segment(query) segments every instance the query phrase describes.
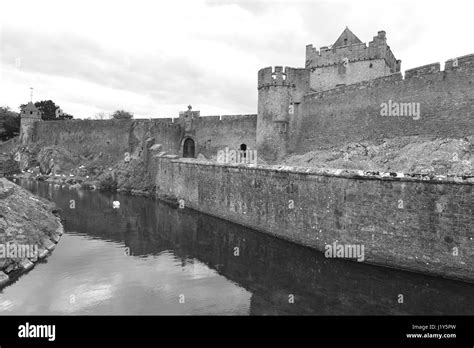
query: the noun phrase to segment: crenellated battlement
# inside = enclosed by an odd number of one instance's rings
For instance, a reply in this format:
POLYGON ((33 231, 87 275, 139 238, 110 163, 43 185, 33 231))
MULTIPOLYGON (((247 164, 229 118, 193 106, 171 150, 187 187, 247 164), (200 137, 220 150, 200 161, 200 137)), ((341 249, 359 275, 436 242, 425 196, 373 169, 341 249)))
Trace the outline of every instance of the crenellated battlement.
POLYGON ((448 71, 457 69, 461 69, 465 68, 470 69, 474 68, 474 54, 469 54, 471 55, 467 55, 450 59, 449 60, 445 62, 445 71, 448 71))
POLYGON ((309 74, 309 70, 304 68, 296 68, 288 67, 276 66, 274 67, 269 67, 261 69, 258 73, 258 89, 278 86, 291 87, 295 87, 304 83, 305 78, 309 74))
POLYGON ((257 115, 258 114, 240 114, 238 115, 221 115, 205 116, 201 116, 199 120, 200 123, 218 123, 226 122, 247 121, 252 121, 256 119, 257 115))
POLYGON ((434 64, 423 65, 425 66, 418 67, 411 69, 405 71, 405 79, 410 79, 410 78, 424 75, 436 73, 440 72, 440 63, 432 63, 434 64))

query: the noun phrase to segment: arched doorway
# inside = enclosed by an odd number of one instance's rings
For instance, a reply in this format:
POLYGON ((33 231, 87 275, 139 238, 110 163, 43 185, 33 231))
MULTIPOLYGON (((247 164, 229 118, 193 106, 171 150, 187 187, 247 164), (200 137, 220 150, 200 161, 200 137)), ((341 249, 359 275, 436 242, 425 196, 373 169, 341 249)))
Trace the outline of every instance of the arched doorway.
POLYGON ((186 158, 194 158, 195 156, 195 144, 193 139, 189 138, 186 138, 183 144, 183 157, 186 158))

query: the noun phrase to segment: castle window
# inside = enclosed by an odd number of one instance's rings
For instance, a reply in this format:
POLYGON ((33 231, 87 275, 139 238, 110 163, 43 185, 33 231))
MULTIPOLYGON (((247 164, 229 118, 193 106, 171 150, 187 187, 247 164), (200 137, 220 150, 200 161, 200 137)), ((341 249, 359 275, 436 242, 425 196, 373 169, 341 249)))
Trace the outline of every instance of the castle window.
POLYGON ((30 114, 33 114, 32 110, 31 112, 30 110, 30 114))
POLYGON ((370 62, 369 68, 372 68, 373 66, 372 62, 371 64, 370 62))
POLYGON ((344 41, 344 45, 347 45, 347 38, 345 38, 344 41))
POLYGON ((242 154, 242 157, 245 158, 246 158, 246 154, 247 146, 246 144, 241 144, 240 146, 240 150, 242 154))
POLYGON ((285 134, 287 131, 287 123, 285 122, 279 122, 279 133, 281 134, 285 134))

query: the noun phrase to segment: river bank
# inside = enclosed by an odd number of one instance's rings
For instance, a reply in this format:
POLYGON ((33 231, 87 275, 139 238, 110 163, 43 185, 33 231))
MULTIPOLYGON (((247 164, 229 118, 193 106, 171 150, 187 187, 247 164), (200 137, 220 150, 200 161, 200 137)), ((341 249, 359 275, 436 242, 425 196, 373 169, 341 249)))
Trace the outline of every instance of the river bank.
POLYGON ((46 257, 55 247, 63 233, 63 227, 58 216, 58 211, 55 204, 44 199, 34 196, 26 190, 4 178, 0 178, 0 287, 4 285, 12 278, 33 268, 35 264, 46 257))

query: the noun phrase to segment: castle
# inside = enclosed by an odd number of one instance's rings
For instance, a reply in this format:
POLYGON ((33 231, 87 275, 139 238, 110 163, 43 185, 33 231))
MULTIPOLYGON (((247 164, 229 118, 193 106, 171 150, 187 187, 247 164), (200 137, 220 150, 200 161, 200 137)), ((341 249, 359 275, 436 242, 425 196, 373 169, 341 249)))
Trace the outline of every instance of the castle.
POLYGON ((400 173, 377 173, 366 176, 362 170, 348 171, 265 165, 278 163, 287 156, 322 149, 338 148, 349 142, 376 142, 380 140, 408 136, 467 138, 472 142, 474 129, 474 54, 448 59, 442 71, 438 62, 400 72, 401 62, 395 58, 386 42, 385 32, 379 31, 367 47, 347 28, 333 45, 316 50, 311 45, 306 47, 305 68, 266 67, 258 72, 258 114, 246 115, 202 116, 190 106, 176 118, 123 120, 66 120, 41 122, 32 106, 27 106, 21 116, 21 144, 33 158, 36 150, 51 146, 58 146, 65 163, 88 164, 94 174, 107 172, 120 188, 147 190, 160 198, 186 202, 184 206, 322 251, 326 245, 342 239, 347 244, 366 245, 365 262, 470 281, 474 280, 472 242, 472 178, 437 176, 433 178, 415 173, 413 177, 400 173), (241 166, 208 161, 176 160, 176 157, 199 157, 216 158, 217 153, 228 149, 257 150, 257 167, 241 166), (403 117, 397 112, 383 113, 383 105, 417 105, 417 117, 403 117), (135 156, 126 171, 119 167, 127 162, 123 154, 135 156), (454 247, 460 252, 455 258, 452 252, 454 247))
POLYGON ((224 148, 258 150, 258 159, 267 164, 277 163, 290 154, 303 154, 309 151, 340 146, 348 142, 375 141, 386 138, 414 135, 424 135, 459 138, 472 135, 474 127, 473 119, 474 95, 473 80, 474 54, 447 60, 442 72, 439 62, 408 70, 403 78, 401 71, 401 61, 396 59, 388 45, 385 31, 379 31, 367 45, 346 28, 331 47, 322 47, 318 50, 311 45, 306 46, 305 68, 297 68, 277 66, 264 68, 258 71, 258 103, 257 114, 245 115, 202 116, 190 107, 176 118, 122 121, 116 120, 83 120, 39 122, 38 113, 29 104, 21 115, 21 145, 36 141, 71 147, 82 145, 73 143, 80 137, 82 144, 90 142, 103 150, 108 149, 118 155, 127 151, 145 131, 169 153, 184 157, 196 157, 200 154, 208 158, 214 158, 224 148), (397 103, 417 103, 420 113, 419 118, 381 117, 380 106, 392 102, 397 103))

